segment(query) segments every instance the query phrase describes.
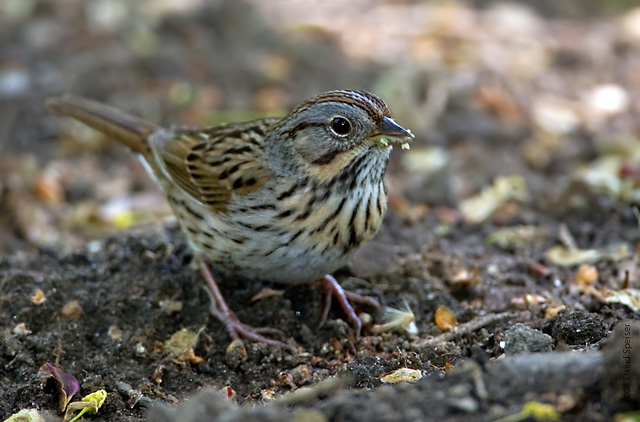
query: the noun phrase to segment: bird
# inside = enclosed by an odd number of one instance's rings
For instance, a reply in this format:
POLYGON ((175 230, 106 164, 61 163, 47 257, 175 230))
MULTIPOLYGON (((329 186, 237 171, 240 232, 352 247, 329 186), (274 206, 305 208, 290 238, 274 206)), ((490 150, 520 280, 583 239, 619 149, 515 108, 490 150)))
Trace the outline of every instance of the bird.
POLYGON ((359 90, 335 90, 320 94, 301 103, 284 117, 270 117, 244 122, 234 122, 206 128, 165 128, 102 103, 68 94, 47 99, 44 105, 55 114, 75 119, 116 140, 137 154, 164 193, 187 239, 206 284, 211 301, 210 313, 224 324, 233 340, 244 338, 273 345, 291 347, 270 337, 280 331, 270 327, 253 327, 240 321, 227 304, 210 267, 250 279, 292 285, 314 282, 322 286, 327 293, 321 324, 327 319, 332 295, 336 297, 359 335, 362 324, 349 301, 357 301, 374 306, 379 305, 375 299, 345 291, 330 274, 346 264, 360 248, 374 237, 380 227, 387 208, 387 190, 384 177, 393 143, 407 148, 414 135, 395 121, 383 100, 371 93, 359 90))

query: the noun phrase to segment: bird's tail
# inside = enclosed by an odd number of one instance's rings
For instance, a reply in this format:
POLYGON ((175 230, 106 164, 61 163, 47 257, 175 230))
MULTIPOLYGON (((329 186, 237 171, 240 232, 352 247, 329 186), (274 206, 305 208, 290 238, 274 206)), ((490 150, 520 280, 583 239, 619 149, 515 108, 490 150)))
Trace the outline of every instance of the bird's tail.
POLYGON ((46 99, 45 106, 54 114, 73 118, 106 135, 110 136, 128 147, 135 152, 147 156, 150 152, 147 138, 154 132, 160 129, 160 127, 135 116, 128 114, 110 106, 90 100, 68 95, 46 99))

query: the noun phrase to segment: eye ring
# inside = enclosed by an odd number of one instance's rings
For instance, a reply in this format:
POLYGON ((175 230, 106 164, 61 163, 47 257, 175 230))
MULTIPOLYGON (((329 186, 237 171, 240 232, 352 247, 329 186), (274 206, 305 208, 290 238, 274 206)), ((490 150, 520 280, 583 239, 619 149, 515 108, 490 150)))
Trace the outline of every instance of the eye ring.
POLYGON ((347 118, 341 116, 337 116, 332 119, 331 124, 331 131, 338 136, 343 137, 348 135, 352 131, 352 126, 350 122, 347 118))

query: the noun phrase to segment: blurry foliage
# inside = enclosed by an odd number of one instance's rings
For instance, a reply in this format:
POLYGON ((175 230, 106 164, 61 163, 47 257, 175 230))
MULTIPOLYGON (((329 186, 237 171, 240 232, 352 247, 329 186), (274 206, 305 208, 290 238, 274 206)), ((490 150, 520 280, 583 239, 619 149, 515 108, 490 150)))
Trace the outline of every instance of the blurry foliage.
POLYGON ((150 221, 159 221, 170 214, 164 200, 129 154, 86 128, 46 115, 41 105, 46 96, 68 91, 100 100, 164 125, 201 126, 282 114, 303 99, 331 88, 371 89, 386 100, 398 121, 417 135, 412 150, 392 158, 388 173, 392 209, 412 224, 428 217, 431 209, 447 207, 457 212, 451 221, 508 223, 533 210, 561 213, 567 208, 584 210, 601 196, 614 203, 638 203, 640 163, 636 152, 640 125, 636 117, 640 83, 636 75, 640 44, 640 9, 633 1, 455 1, 309 2, 234 0, 169 2, 164 0, 127 1, 123 0, 10 0, 0 3, 0 158, 0 250, 19 250, 27 245, 58 244, 63 237, 69 246, 81 244, 84 238, 150 221), (499 180, 518 180, 515 198, 491 185, 499 180))

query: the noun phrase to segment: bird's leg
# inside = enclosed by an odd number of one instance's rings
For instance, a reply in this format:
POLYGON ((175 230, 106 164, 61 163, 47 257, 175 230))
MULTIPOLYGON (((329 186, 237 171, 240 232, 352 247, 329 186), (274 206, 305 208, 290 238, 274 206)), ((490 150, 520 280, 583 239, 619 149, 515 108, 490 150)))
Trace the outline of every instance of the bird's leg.
POLYGON ((288 344, 265 337, 261 334, 280 335, 284 334, 280 330, 269 327, 255 327, 242 323, 228 305, 225 300, 216 282, 212 272, 207 263, 201 260, 198 263, 199 268, 207 283, 206 289, 211 301, 210 313, 222 323, 225 325, 233 340, 243 337, 253 341, 281 347, 285 348, 295 353, 295 348, 288 344))
POLYGON ((320 323, 320 328, 325 323, 328 316, 329 311, 331 307, 332 297, 335 297, 345 313, 349 321, 355 328, 358 337, 361 331, 362 323, 360 319, 355 312, 349 301, 364 304, 372 307, 379 308, 380 304, 374 298, 367 296, 363 296, 349 291, 345 291, 338 283, 332 275, 325 275, 314 283, 326 292, 325 301, 325 305, 320 323))

